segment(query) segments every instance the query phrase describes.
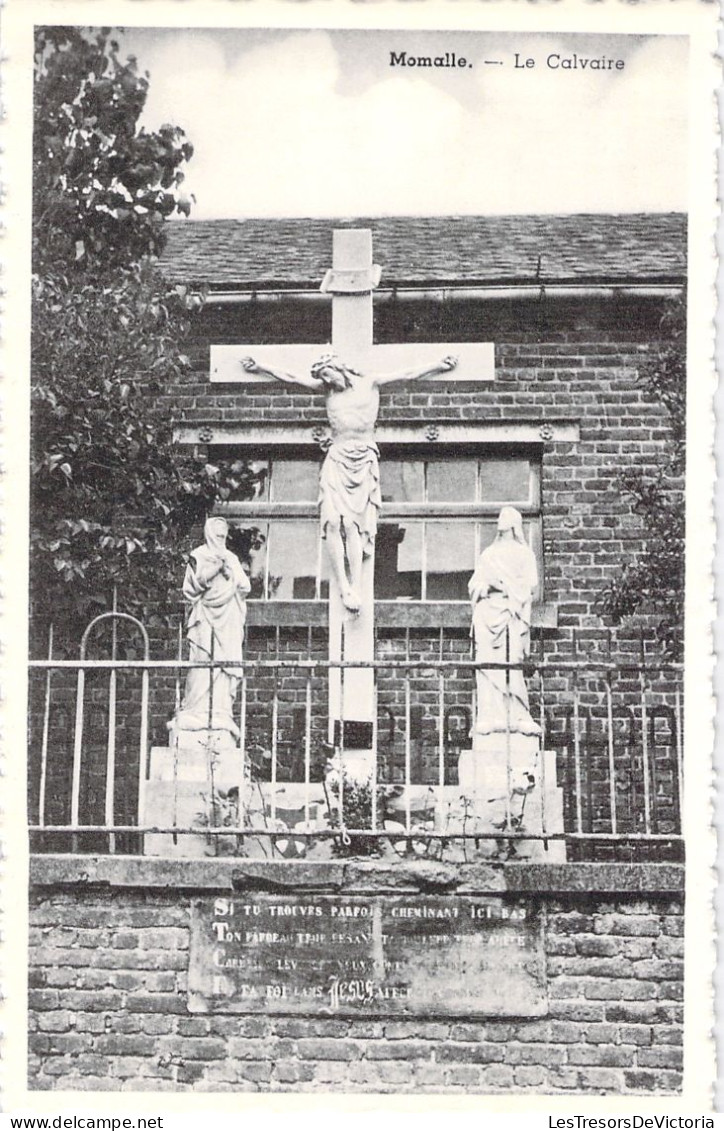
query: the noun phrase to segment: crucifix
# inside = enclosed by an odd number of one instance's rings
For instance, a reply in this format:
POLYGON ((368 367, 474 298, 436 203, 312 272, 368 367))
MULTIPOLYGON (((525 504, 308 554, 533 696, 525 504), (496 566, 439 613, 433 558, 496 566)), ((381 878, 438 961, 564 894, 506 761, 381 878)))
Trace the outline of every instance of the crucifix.
MULTIPOLYGON (((329 604, 329 660, 370 664, 374 659, 374 543, 380 502, 378 452, 373 435, 379 408, 379 389, 392 382, 416 379, 488 380, 492 378, 492 345, 480 343, 373 345, 373 291, 379 282, 380 269, 373 264, 371 231, 364 229, 340 229, 333 233, 333 263, 320 288, 332 297, 332 355, 325 346, 217 346, 212 361, 212 380, 277 380, 324 393, 332 440, 320 476, 320 521, 331 569, 329 604), (400 368, 386 373, 390 364, 400 368)), ((329 682, 329 741, 344 748, 344 773, 358 781, 369 780, 374 768, 375 681, 372 666, 331 668, 329 682)))

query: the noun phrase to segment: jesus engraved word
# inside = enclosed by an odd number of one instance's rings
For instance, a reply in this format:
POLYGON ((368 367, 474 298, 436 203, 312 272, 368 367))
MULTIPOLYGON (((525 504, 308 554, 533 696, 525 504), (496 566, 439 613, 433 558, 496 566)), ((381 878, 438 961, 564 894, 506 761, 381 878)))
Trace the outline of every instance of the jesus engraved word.
POLYGON ((375 440, 375 427, 379 411, 379 387, 390 383, 432 376, 452 370, 457 364, 456 357, 446 356, 435 364, 386 375, 365 375, 345 364, 333 354, 327 354, 312 366, 310 374, 297 375, 259 364, 250 356, 241 360, 246 372, 259 373, 280 381, 299 385, 325 394, 327 415, 332 437, 320 475, 320 513, 321 535, 326 541, 333 574, 345 607, 352 616, 358 615, 362 605, 362 561, 373 553, 381 497, 379 477, 379 453, 375 440))

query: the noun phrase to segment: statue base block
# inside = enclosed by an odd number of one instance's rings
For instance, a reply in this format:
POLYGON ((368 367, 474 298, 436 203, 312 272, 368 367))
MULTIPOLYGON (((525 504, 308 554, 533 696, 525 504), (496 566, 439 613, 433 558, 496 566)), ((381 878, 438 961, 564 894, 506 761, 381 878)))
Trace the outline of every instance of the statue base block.
POLYGON ((268 782, 242 782, 241 750, 223 743, 213 760, 208 755, 215 747, 201 737, 199 741, 172 747, 155 747, 151 749, 150 775, 146 785, 143 824, 161 828, 181 827, 199 830, 179 833, 145 833, 143 855, 172 858, 192 858, 232 856, 261 859, 301 858, 327 859, 332 856, 331 842, 328 838, 316 843, 306 838, 268 836, 269 831, 288 832, 330 828, 329 807, 322 783, 278 783, 275 788, 268 782), (222 834, 207 836, 204 831, 205 826, 251 827, 259 832, 243 836, 222 834), (213 762, 213 789, 211 774, 213 762))
MULTIPOLYGON (((563 832, 563 794, 557 784, 555 751, 540 751, 538 737, 534 735, 475 734, 473 750, 461 751, 458 769, 462 810, 453 823, 464 822, 467 833, 477 833, 489 837, 497 831, 541 834, 558 834, 563 832)), ((522 837, 514 842, 502 839, 497 842, 488 841, 490 855, 509 855, 558 863, 566 860, 565 844, 558 840, 545 841, 522 837)))
POLYGON ((171 758, 159 760, 158 772, 173 775, 175 762, 177 767, 177 776, 182 780, 205 780, 212 765, 214 771, 222 774, 238 772, 240 764, 240 752, 238 742, 227 728, 199 729, 177 729, 172 722, 169 726, 169 748, 153 748, 159 750, 170 749, 171 758))
POLYGON ((144 854, 150 856, 195 857, 219 854, 214 842, 217 838, 206 838, 202 831, 204 826, 230 824, 229 815, 235 810, 238 800, 242 769, 240 750, 227 730, 177 731, 172 727, 173 744, 167 747, 153 747, 151 751, 149 779, 146 785, 143 824, 161 827, 199 825, 199 834, 146 833, 144 837, 144 854))
MULTIPOLYGON (((143 824, 159 828, 180 827, 191 830, 183 833, 147 833, 144 837, 144 855, 195 858, 236 855, 261 859, 295 858, 328 859, 335 854, 333 841, 294 837, 294 833, 335 828, 335 810, 338 803, 339 757, 325 783, 271 782, 245 780, 241 752, 227 730, 178 732, 178 745, 152 748, 149 780, 146 785, 143 824), (207 827, 250 827, 254 833, 207 836, 203 830, 207 827), (288 837, 269 837, 272 832, 290 833, 288 837)), ((564 863, 565 846, 562 840, 538 840, 524 834, 563 833, 563 797, 556 781, 556 755, 552 750, 541 754, 537 736, 510 735, 510 776, 506 767, 505 735, 476 735, 474 748, 460 753, 458 786, 409 786, 399 796, 388 796, 383 826, 394 836, 404 832, 408 807, 416 839, 411 845, 401 839, 397 852, 433 851, 435 845, 424 842, 424 829, 468 839, 463 848, 451 838, 446 853, 462 852, 461 859, 508 857, 564 863), (515 840, 496 838, 496 832, 521 832, 515 840)), ((345 781, 371 785, 374 766, 372 750, 344 750, 345 781)), ((390 845, 379 844, 384 855, 390 845)), ((368 813, 361 826, 367 828, 368 813)))
POLYGON ((475 734, 473 749, 462 751, 458 765, 458 780, 463 792, 471 791, 477 795, 493 797, 499 793, 504 794, 509 787, 511 791, 525 791, 529 789, 531 776, 535 779, 538 768, 540 740, 536 735, 509 734, 509 757, 506 745, 506 735, 495 734, 475 734))

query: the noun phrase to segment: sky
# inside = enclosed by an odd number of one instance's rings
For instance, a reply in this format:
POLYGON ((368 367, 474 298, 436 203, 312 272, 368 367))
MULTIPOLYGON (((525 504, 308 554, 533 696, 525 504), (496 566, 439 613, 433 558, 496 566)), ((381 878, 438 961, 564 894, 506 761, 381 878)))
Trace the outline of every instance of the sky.
POLYGON ((142 122, 149 130, 168 122, 183 127, 196 152, 187 169, 186 191, 195 198, 191 216, 197 219, 284 216, 337 217, 354 216, 662 211, 686 209, 687 40, 683 37, 437 32, 142 28, 125 31, 121 44, 150 74, 150 91, 142 122), (439 68, 390 66, 391 51, 408 56, 464 57, 471 66, 439 68), (583 58, 623 59, 623 69, 580 68, 583 58), (579 67, 565 69, 559 62, 576 54, 579 67), (548 56, 559 56, 557 68, 547 65, 548 56))

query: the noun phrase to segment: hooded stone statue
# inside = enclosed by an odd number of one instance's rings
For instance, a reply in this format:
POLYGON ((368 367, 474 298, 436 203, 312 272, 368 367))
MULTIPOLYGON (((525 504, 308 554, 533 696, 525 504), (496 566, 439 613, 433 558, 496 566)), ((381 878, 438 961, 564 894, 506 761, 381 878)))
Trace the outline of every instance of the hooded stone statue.
POLYGON ((191 552, 183 584, 183 596, 190 606, 187 622, 187 637, 190 647, 190 660, 207 661, 211 659, 229 661, 229 666, 213 669, 213 686, 210 678, 212 670, 203 668, 189 670, 181 709, 172 725, 178 730, 225 730, 238 738, 239 732, 233 718, 233 706, 241 670, 233 666, 242 660, 242 649, 246 616, 246 597, 250 590, 250 582, 237 556, 227 549, 228 524, 224 518, 212 517, 205 522, 204 533, 205 543, 191 552))
MULTIPOLYGON (((474 636, 476 662, 519 663, 529 654, 532 597, 538 583, 536 558, 524 538, 521 514, 514 508, 506 505, 500 512, 496 538, 482 553, 468 586, 473 607, 472 632, 474 636)), ((539 736, 540 729, 530 715, 527 689, 522 671, 497 669, 477 671, 477 709, 476 730, 478 734, 511 733, 539 736)))

